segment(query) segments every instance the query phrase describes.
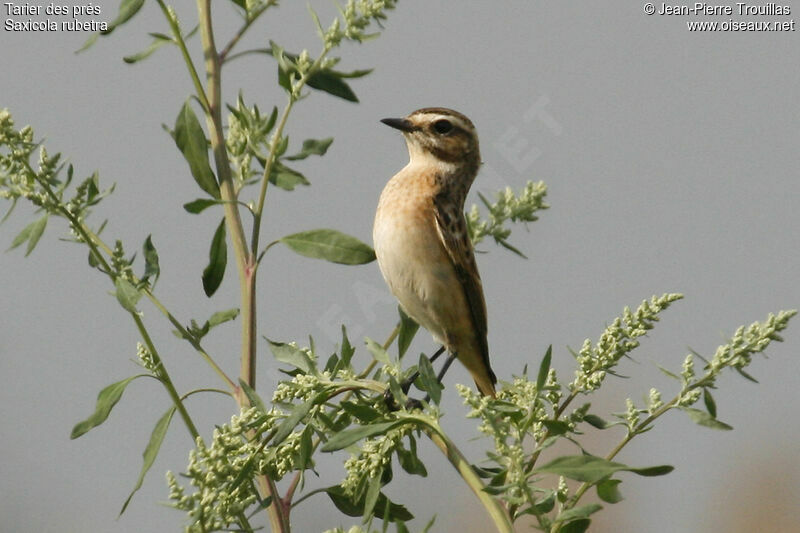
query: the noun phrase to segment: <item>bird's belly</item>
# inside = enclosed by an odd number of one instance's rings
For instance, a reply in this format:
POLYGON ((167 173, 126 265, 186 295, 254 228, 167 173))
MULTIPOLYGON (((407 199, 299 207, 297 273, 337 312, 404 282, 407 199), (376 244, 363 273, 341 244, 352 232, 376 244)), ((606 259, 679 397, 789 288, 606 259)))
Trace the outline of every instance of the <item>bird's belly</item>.
POLYGON ((448 315, 459 308, 459 299, 463 299, 453 268, 442 247, 432 219, 428 221, 399 213, 389 219, 380 217, 376 218, 373 236, 378 263, 383 276, 391 290, 407 314, 431 333, 439 343, 447 344, 448 315))

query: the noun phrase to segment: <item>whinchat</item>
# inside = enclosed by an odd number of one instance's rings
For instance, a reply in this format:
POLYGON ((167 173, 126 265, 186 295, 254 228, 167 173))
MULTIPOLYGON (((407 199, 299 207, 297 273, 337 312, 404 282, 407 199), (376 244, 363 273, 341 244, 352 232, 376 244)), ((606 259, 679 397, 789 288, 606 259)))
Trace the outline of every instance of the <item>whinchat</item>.
POLYGON ((405 312, 425 329, 468 369, 482 395, 495 396, 496 378, 490 366, 487 339, 487 313, 482 287, 464 214, 465 198, 480 166, 478 137, 472 122, 464 115, 446 108, 423 108, 401 119, 382 119, 383 123, 402 132, 407 144, 411 161, 386 184, 380 197, 373 229, 373 239, 379 267, 387 284, 405 312))

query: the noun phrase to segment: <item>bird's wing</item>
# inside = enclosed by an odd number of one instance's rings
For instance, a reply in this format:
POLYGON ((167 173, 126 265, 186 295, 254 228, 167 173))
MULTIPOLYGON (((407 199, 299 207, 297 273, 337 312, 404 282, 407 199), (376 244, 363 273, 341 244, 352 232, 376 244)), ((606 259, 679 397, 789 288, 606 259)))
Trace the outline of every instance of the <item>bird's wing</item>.
POLYGON ((437 232, 441 242, 454 267, 464 293, 470 312, 477 342, 480 350, 485 369, 492 384, 496 383, 496 378, 491 369, 489 359, 487 337, 487 315, 481 280, 477 268, 471 243, 469 239, 465 218, 460 208, 440 194, 434 197, 434 208, 437 232))

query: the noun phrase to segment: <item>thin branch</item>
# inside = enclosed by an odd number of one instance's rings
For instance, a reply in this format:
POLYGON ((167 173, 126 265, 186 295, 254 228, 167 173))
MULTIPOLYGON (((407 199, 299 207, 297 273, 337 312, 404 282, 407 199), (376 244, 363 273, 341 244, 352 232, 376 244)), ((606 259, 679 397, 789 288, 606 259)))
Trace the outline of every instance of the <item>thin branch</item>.
POLYGON ((268 2, 252 13, 248 14, 244 23, 228 43, 219 54, 220 63, 224 64, 230 53, 249 28, 268 8, 276 4, 276 2, 268 2))

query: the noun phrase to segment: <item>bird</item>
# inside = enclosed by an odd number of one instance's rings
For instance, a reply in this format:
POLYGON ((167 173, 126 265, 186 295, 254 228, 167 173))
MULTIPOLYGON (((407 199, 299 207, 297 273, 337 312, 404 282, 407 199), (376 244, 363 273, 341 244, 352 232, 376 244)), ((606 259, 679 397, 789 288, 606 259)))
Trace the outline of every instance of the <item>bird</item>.
POLYGON ((450 353, 439 379, 455 357, 467 368, 481 395, 495 397, 497 380, 490 364, 487 337, 487 314, 482 285, 464 214, 464 203, 470 187, 477 175, 481 162, 478 137, 474 125, 465 115, 447 108, 431 107, 416 110, 404 118, 387 118, 380 121, 402 133, 408 147, 409 163, 389 180, 380 196, 373 226, 373 242, 379 268, 389 288, 406 314, 431 333, 435 341, 450 353))

